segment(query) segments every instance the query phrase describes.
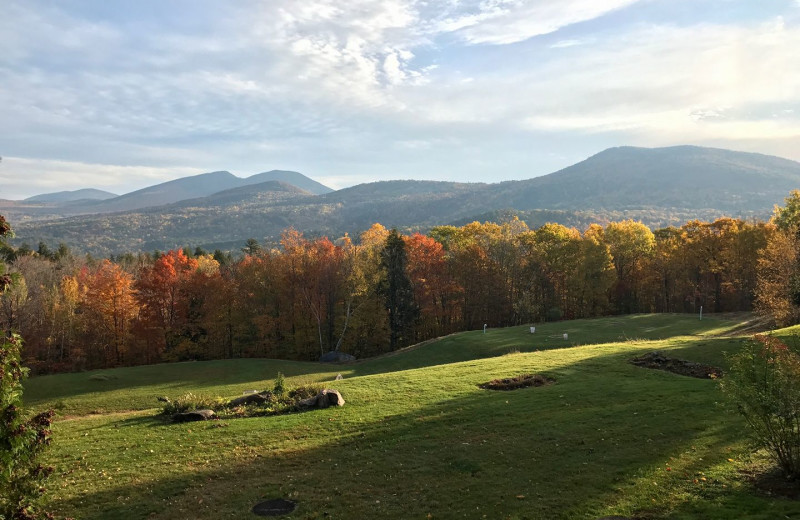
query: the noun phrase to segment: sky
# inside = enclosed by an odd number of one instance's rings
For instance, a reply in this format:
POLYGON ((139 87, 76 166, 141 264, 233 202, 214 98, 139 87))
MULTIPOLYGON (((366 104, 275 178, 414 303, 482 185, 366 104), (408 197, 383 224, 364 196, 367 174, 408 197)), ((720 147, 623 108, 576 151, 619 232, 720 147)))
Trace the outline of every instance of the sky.
POLYGON ((335 189, 378 180, 415 179, 479 182, 525 179, 553 172, 610 147, 627 145, 653 147, 688 144, 757 152, 800 160, 800 0, 279 0, 226 2, 199 0, 78 1, 3 0, 0 38, 0 199, 16 199, 52 191, 97 188, 120 194, 184 176, 225 169, 241 177, 275 169, 296 170, 335 189))

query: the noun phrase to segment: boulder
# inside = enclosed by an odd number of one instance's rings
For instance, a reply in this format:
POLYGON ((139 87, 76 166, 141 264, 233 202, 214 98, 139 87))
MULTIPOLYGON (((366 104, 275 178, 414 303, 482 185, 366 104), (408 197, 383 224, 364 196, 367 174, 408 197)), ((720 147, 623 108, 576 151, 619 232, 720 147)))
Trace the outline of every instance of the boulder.
POLYGON ((201 410, 197 410, 181 413, 174 414, 171 419, 175 422, 188 422, 210 420, 216 418, 215 411, 208 409, 203 409, 201 410))
POLYGON ((355 356, 343 352, 335 351, 329 351, 320 357, 319 362, 338 363, 345 363, 352 362, 356 360, 355 356))
POLYGON ((324 389, 315 396, 307 399, 302 400, 297 403, 298 408, 305 409, 320 408, 318 409, 326 408, 330 406, 343 406, 345 402, 340 393, 336 390, 324 389))
POLYGON ((229 407, 233 407, 251 404, 263 404, 270 401, 271 396, 271 392, 267 391, 259 393, 245 395, 231 400, 228 404, 229 407))

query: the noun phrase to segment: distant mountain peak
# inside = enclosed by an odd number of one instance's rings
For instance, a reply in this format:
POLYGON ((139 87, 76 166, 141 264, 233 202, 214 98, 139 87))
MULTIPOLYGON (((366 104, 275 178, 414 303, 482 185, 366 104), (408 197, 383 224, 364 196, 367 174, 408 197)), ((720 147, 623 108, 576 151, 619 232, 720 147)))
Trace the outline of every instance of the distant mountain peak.
POLYGON ((760 154, 688 145, 657 148, 623 146, 606 149, 580 162, 551 174, 513 183, 513 191, 506 194, 515 209, 622 209, 652 207, 698 209, 715 209, 737 214, 750 211, 766 211, 800 184, 800 163, 786 159, 760 154))
POLYGON ((232 189, 274 181, 293 186, 301 191, 316 194, 329 193, 333 190, 297 172, 277 170, 261 173, 243 179, 227 171, 221 170, 175 179, 134 191, 117 197, 88 202, 82 208, 87 213, 105 213, 136 210, 173 204, 183 201, 199 199, 232 189))
POLYGON ((298 172, 285 170, 272 170, 250 176, 244 179, 242 185, 246 185, 259 184, 270 181, 277 181, 292 185, 315 195, 321 195, 333 192, 334 190, 298 172))
POLYGON ((72 202, 82 200, 105 200, 117 197, 118 195, 107 191, 96 189, 81 189, 72 191, 63 191, 36 195, 23 200, 26 202, 72 202))

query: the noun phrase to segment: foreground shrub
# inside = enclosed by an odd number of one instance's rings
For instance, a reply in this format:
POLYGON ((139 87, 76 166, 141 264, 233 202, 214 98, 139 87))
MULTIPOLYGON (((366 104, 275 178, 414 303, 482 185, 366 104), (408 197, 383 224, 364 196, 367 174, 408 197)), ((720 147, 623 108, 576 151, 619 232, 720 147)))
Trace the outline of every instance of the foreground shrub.
POLYGON ((278 372, 274 384, 273 389, 273 393, 280 398, 283 397, 287 390, 286 381, 284 375, 280 372, 278 372))
POLYGON ((42 466, 37 460, 40 453, 50 442, 50 426, 53 415, 52 411, 43 412, 31 418, 25 418, 22 408, 22 381, 26 376, 26 369, 20 366, 21 340, 17 335, 6 338, 0 338, 0 518, 7 520, 27 520, 48 516, 36 507, 36 500, 44 491, 43 482, 52 472, 54 468, 42 466))
POLYGON ((255 395, 250 394, 232 399, 212 398, 189 393, 173 400, 163 397, 158 399, 164 402, 160 415, 170 417, 182 413, 205 409, 211 409, 223 418, 246 417, 253 417, 289 413, 297 410, 299 401, 316 396, 325 386, 321 383, 304 383, 296 387, 289 387, 283 375, 279 373, 273 390, 266 390, 255 395))
POLYGON ((297 401, 315 396, 326 387, 323 383, 309 383, 307 384, 303 384, 293 389, 288 392, 288 403, 292 404, 297 401))
POLYGON ((730 371, 721 383, 723 391, 730 397, 753 431, 760 444, 767 449, 788 477, 794 479, 800 477, 800 355, 776 337, 757 335, 741 352, 730 357, 731 365, 730 371))
POLYGON ((162 415, 173 415, 179 413, 184 413, 190 411, 205 409, 217 410, 221 408, 222 403, 219 399, 196 395, 191 393, 188 393, 172 401, 167 399, 161 411, 162 415))

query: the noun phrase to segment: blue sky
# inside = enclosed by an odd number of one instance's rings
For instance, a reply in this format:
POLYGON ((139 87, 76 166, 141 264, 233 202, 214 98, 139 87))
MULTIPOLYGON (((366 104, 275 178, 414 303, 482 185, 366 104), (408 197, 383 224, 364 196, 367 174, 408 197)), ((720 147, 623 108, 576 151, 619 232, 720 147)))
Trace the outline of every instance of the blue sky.
POLYGON ((423 179, 492 182, 535 177, 562 168, 614 145, 659 146, 694 144, 765 153, 800 160, 800 0, 347 0, 281 0, 229 2, 139 0, 135 2, 4 0, 0 43, 0 198, 15 199, 43 192, 92 187, 122 193, 175 178, 222 169, 243 177, 271 169, 294 169, 335 188, 386 179, 423 179))

